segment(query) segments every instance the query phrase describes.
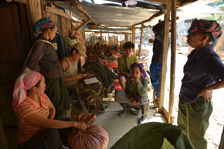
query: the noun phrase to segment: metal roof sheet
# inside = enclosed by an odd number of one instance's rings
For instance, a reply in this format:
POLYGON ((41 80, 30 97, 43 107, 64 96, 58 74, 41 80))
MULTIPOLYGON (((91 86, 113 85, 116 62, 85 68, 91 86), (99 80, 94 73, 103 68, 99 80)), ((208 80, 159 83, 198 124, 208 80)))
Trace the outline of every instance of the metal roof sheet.
MULTIPOLYGON (((152 9, 138 8, 127 7, 113 6, 102 5, 94 4, 80 4, 89 15, 94 19, 96 23, 101 25, 116 26, 130 26, 148 19, 149 18, 153 15, 159 12, 159 10, 152 9)), ((74 7, 71 7, 69 2, 64 2, 56 1, 54 3, 72 12, 71 16, 72 15, 81 20, 87 20, 88 18, 78 10, 74 7)))

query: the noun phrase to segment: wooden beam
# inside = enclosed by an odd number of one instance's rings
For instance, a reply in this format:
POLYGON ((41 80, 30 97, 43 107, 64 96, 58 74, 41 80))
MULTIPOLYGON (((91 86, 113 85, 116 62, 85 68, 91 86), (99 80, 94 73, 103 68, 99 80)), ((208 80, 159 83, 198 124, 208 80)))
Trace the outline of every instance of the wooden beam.
POLYGON ((93 23, 97 25, 97 22, 92 18, 93 17, 89 15, 79 3, 78 4, 76 0, 72 0, 71 5, 71 7, 75 7, 77 9, 82 13, 93 22, 93 23))
MULTIPOLYGON (((170 1, 168 0, 145 0, 145 1, 157 3, 166 4, 170 3, 170 1)), ((198 0, 190 0, 190 2, 181 2, 177 1, 176 3, 176 7, 177 5, 178 7, 181 6, 188 4, 186 3, 191 3, 196 1, 198 0)))
POLYGON ((170 68, 171 66, 170 79, 170 91, 169 96, 170 94, 169 99, 170 97, 169 102, 169 112, 168 123, 172 123, 172 114, 173 110, 174 98, 175 94, 174 96, 175 80, 175 73, 176 57, 176 0, 171 0, 171 61, 170 68))
POLYGON ((153 15, 149 18, 148 19, 143 21, 139 23, 134 24, 133 26, 143 24, 150 21, 156 17, 157 17, 163 14, 164 12, 163 11, 159 11, 159 12, 153 15))
POLYGON ((106 33, 119 34, 131 34, 133 33, 121 32, 111 32, 101 31, 103 32, 97 31, 85 30, 85 32, 93 32, 98 34, 102 33, 106 33))
POLYGON ((147 1, 156 3, 160 3, 165 4, 167 3, 167 0, 144 0, 147 1))
POLYGON ((62 10, 60 10, 54 7, 45 6, 45 10, 48 12, 61 16, 71 20, 74 20, 75 21, 71 16, 67 14, 62 10))
POLYGON ((25 4, 27 3, 27 0, 6 0, 6 2, 14 2, 12 1, 25 4))
POLYGON ((164 22, 164 27, 163 44, 163 51, 162 62, 162 66, 160 80, 160 95, 159 99, 160 97, 159 104, 159 111, 162 112, 162 109, 164 105, 165 88, 166 86, 165 87, 166 77, 166 72, 167 60, 169 45, 169 28, 170 12, 170 3, 167 3, 166 6, 164 22))
POLYGON ((109 31, 120 31, 124 32, 127 31, 131 32, 133 30, 129 29, 123 29, 109 28, 91 28, 91 30, 96 30, 109 31))
POLYGON ((80 28, 84 26, 90 22, 90 18, 89 20, 85 21, 79 26, 74 30, 79 30, 80 28))
POLYGON ((139 50, 139 61, 140 59, 142 47, 142 45, 143 37, 144 27, 142 25, 141 30, 140 37, 139 50))

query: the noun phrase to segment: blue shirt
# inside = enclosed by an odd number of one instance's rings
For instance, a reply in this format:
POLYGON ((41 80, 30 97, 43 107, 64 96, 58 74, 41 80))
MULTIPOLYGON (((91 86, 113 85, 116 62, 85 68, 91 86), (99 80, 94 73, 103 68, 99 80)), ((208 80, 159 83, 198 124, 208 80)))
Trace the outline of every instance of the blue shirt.
POLYGON ((213 49, 212 45, 208 45, 203 48, 198 50, 194 50, 189 54, 188 59, 184 67, 184 76, 182 80, 182 84, 179 96, 181 100, 182 100, 189 103, 194 101, 197 100, 200 91, 210 85, 215 83, 221 79, 224 79, 224 65, 221 60, 220 58, 213 49))

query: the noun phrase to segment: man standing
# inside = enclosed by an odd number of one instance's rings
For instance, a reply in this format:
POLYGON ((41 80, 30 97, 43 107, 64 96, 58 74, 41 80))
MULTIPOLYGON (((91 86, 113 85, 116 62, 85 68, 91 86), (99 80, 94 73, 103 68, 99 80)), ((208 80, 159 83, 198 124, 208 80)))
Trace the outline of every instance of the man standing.
POLYGON ((159 99, 160 95, 160 79, 162 64, 162 60, 163 44, 163 40, 164 26, 164 22, 162 21, 155 25, 152 29, 155 35, 155 39, 149 39, 149 42, 152 43, 153 43, 153 54, 150 67, 150 76, 151 82, 155 92, 156 97, 155 104, 158 104, 159 99))

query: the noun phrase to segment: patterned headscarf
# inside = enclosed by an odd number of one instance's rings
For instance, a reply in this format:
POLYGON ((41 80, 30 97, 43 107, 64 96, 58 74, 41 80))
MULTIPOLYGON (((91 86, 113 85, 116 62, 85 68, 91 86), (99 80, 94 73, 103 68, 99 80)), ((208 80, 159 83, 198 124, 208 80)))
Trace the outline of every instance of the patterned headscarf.
POLYGON ((30 72, 26 72, 22 74, 17 78, 14 89, 13 94, 13 102, 12 104, 15 111, 16 109, 16 107, 26 99, 27 95, 27 91, 31 89, 39 82, 41 78, 41 74, 39 72, 33 71, 28 71, 30 72))
POLYGON ((130 67, 131 72, 133 72, 134 67, 138 67, 140 69, 140 73, 141 72, 143 77, 147 77, 148 76, 145 70, 144 71, 144 67, 143 64, 139 63, 134 62, 136 63, 132 63, 130 67))
POLYGON ((190 34, 194 32, 200 32, 208 34, 210 36, 211 40, 215 46, 217 40, 222 34, 222 30, 220 26, 216 21, 212 20, 199 20, 195 19, 192 23, 190 28, 188 29, 188 33, 190 34))
POLYGON ((50 20, 50 17, 46 18, 43 18, 37 21, 34 25, 33 30, 36 32, 40 32, 44 30, 49 28, 54 27, 56 26, 54 22, 50 20))

